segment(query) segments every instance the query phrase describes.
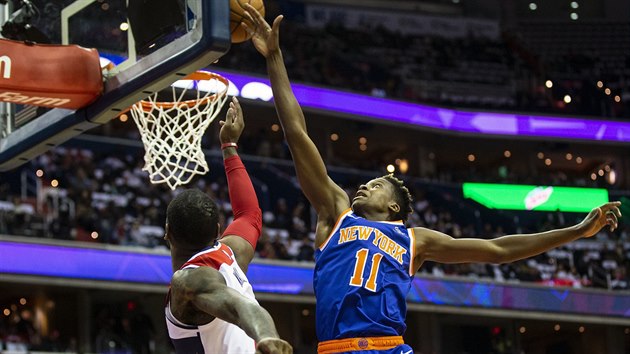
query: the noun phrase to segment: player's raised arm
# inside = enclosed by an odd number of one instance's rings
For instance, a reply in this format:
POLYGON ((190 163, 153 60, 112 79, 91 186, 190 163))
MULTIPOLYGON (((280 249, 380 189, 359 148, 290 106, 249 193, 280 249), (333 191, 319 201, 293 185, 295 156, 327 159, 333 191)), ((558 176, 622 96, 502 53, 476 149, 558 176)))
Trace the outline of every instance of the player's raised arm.
POLYGON ((590 237, 596 234, 599 230, 608 225, 612 231, 618 227, 618 217, 622 217, 619 208, 621 202, 610 202, 592 210, 579 224, 566 228, 531 234, 508 235, 489 240, 469 238, 457 239, 439 232, 423 228, 414 228, 417 257, 415 261, 416 269, 426 260, 447 263, 464 263, 471 262, 504 263, 511 262, 536 255, 556 247, 583 237, 590 237))
POLYGON ((219 122, 221 126, 219 134, 231 205, 235 220, 225 229, 221 242, 228 244, 234 251, 238 264, 245 273, 253 257, 257 241, 261 233, 262 225, 262 215, 254 188, 250 178, 237 152, 237 144, 245 125, 241 107, 237 99, 233 97, 229 105, 225 120, 219 122))
POLYGON ((280 339, 273 320, 269 313, 260 305, 227 286, 223 277, 218 271, 210 267, 200 267, 186 272, 176 272, 171 283, 171 291, 180 291, 183 299, 193 304, 195 308, 208 314, 234 324, 239 327, 250 337, 255 340, 258 352, 266 354, 292 354, 292 347, 285 341, 280 339))
POLYGON ((336 219, 350 204, 347 194, 329 178, 322 158, 313 142, 308 135, 304 116, 301 108, 292 90, 279 45, 279 27, 283 16, 278 16, 271 27, 254 7, 246 4, 246 15, 254 27, 250 28, 245 25, 247 31, 252 34, 252 41, 257 50, 266 58, 269 77, 273 91, 276 110, 294 161, 298 179, 304 193, 318 213, 320 217, 336 219))

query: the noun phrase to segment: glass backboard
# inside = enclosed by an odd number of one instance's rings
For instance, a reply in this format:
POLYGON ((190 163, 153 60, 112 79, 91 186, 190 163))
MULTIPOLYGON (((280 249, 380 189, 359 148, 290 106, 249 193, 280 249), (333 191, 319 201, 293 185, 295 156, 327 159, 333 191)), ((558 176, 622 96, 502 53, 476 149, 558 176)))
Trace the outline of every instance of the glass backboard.
MULTIPOLYGON (((0 23, 2 27, 2 37, 10 39, 55 44, 74 44, 89 48, 97 48, 102 64, 111 63, 115 65, 106 79, 102 96, 88 106, 75 110, 18 105, 0 102, 0 171, 9 170, 91 128, 103 124, 116 117, 135 103, 153 93, 161 90, 187 75, 214 62, 228 51, 230 46, 229 15, 229 0, 0 0, 0 23)), ((39 65, 35 58, 32 65, 39 65)))

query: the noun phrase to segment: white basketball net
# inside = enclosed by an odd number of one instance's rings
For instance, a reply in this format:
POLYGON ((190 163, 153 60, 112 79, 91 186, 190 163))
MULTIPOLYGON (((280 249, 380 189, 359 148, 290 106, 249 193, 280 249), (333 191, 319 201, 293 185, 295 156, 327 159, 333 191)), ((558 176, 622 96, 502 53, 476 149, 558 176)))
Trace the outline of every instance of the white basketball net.
POLYGON ((198 72, 173 84, 171 88, 173 97, 172 102, 157 102, 157 92, 134 105, 131 110, 132 116, 140 132, 145 149, 143 170, 149 173, 151 183, 156 184, 165 183, 174 191, 178 186, 188 184, 195 175, 204 175, 209 169, 201 145, 202 137, 210 123, 216 118, 227 98, 228 81, 215 73, 198 72), (196 91, 197 98, 192 100, 184 101, 184 97, 188 91, 196 91), (176 88, 182 91, 177 92, 176 88))

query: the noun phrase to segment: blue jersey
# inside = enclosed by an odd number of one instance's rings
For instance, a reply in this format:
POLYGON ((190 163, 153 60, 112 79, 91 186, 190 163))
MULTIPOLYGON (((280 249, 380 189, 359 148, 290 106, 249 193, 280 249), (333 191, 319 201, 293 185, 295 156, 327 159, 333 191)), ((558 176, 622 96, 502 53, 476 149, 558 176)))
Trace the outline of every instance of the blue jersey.
POLYGON ((314 288, 316 297, 316 325, 318 340, 323 341, 346 338, 362 337, 401 336, 406 328, 406 296, 409 291, 414 272, 412 266, 414 243, 413 229, 408 230, 402 222, 373 221, 357 216, 349 209, 340 216, 329 237, 315 252, 314 288))

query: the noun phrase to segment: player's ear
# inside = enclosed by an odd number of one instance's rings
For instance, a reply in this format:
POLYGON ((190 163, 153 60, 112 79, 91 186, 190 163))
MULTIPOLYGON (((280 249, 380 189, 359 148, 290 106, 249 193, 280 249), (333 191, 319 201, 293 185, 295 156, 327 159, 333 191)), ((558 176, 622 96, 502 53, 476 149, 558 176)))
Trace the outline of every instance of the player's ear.
POLYGON ((399 204, 394 201, 391 201, 388 206, 389 210, 390 210, 395 214, 399 213, 401 209, 399 205, 399 204))
POLYGON ((218 222, 216 226, 217 233, 215 239, 215 241, 218 241, 222 236, 220 232, 221 228, 220 229, 220 225, 218 222))
POLYGON ((169 240, 170 238, 169 226, 168 221, 165 225, 165 233, 163 239, 165 240, 169 240))

